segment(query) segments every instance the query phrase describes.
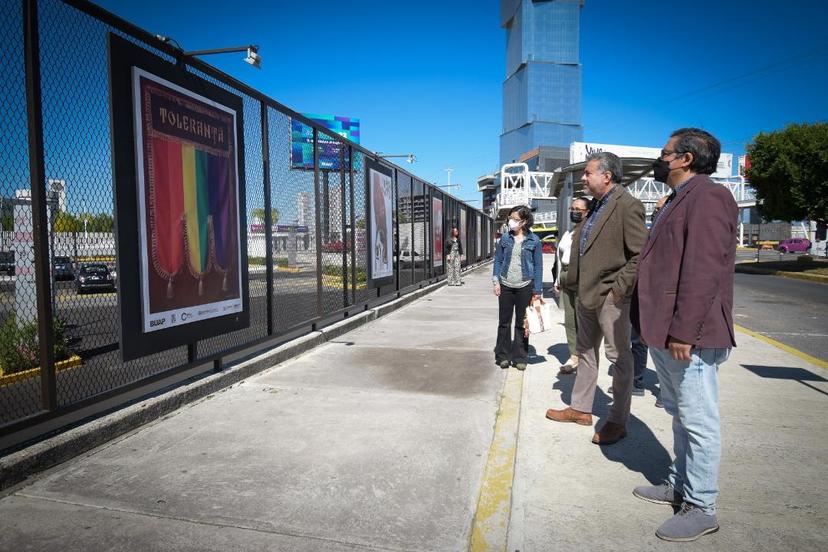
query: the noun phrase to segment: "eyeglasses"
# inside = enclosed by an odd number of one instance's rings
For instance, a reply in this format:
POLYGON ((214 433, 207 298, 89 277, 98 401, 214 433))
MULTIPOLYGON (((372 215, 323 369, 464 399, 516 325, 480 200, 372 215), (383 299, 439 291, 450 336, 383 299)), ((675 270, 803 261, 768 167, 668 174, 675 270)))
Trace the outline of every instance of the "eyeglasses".
POLYGON ((682 155, 686 152, 681 152, 674 150, 670 150, 662 149, 660 153, 660 158, 664 159, 663 158, 670 155, 682 155))
POLYGON ((587 209, 582 209, 574 208, 570 208, 569 211, 572 212, 586 212, 589 210, 587 209))

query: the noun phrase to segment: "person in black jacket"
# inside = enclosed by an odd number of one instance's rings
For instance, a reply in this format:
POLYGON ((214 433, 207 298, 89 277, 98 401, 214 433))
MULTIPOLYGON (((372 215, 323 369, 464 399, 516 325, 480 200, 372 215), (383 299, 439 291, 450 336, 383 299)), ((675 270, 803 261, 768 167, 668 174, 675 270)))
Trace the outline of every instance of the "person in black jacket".
POLYGON ((447 280, 449 286, 459 286, 463 283, 460 276, 461 266, 461 258, 463 250, 458 227, 452 227, 450 237, 445 243, 444 250, 444 255, 447 265, 447 280))

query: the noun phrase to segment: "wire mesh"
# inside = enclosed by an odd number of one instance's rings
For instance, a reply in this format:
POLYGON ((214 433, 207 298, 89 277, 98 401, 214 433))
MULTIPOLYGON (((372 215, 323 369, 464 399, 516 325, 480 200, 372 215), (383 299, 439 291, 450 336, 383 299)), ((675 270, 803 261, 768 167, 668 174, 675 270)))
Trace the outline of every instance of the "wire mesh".
POLYGON ((399 259, 398 265, 400 288, 405 288, 415 283, 414 274, 415 257, 414 250, 412 188, 412 180, 410 176, 404 173, 398 172, 397 185, 397 208, 399 259))
POLYGON ((340 145, 335 143, 328 135, 319 132, 316 153, 319 160, 318 191, 320 248, 322 290, 321 303, 323 316, 344 308, 346 304, 343 294, 343 288, 347 283, 347 277, 344 276, 346 260, 345 253, 345 236, 343 232, 343 210, 345 206, 342 200, 345 189, 344 175, 340 170, 341 165, 345 160, 345 156, 340 145))
POLYGON ((36 345, 37 309, 33 274, 22 274, 24 268, 31 271, 33 259, 31 255, 32 211, 30 202, 25 200, 30 190, 27 141, 27 117, 25 75, 20 69, 24 64, 22 11, 19 3, 7 2, 0 4, 0 39, 5 46, 0 51, 0 82, 4 83, 0 96, 0 106, 3 114, 0 123, 0 215, 0 323, 0 424, 38 412, 40 408, 40 380, 38 372, 29 372, 31 377, 21 378, 26 371, 38 365, 38 350, 36 345), (14 239, 15 233, 27 238, 23 241, 14 239))
POLYGON ((277 227, 274 233, 274 267, 273 300, 274 333, 282 333, 300 324, 309 322, 318 316, 317 303, 317 265, 315 233, 315 208, 314 173, 312 169, 312 144, 310 157, 297 145, 297 155, 294 162, 291 147, 291 132, 295 132, 297 136, 313 135, 310 127, 274 109, 268 109, 269 140, 272 208, 277 216, 277 227))
POLYGON ((378 296, 376 289, 367 287, 367 277, 369 257, 367 233, 367 200, 365 154, 360 151, 355 151, 353 157, 353 189, 355 225, 355 238, 356 254, 355 265, 357 278, 356 279, 355 302, 361 303, 378 296))

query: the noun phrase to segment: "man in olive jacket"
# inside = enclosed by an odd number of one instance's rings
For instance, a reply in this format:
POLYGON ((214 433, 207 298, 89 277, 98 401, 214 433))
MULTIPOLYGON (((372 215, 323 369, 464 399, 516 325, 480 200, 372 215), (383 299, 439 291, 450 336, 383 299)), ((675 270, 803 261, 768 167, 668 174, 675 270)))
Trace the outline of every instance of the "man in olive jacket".
POLYGON ((646 241, 645 212, 643 204, 634 198, 621 186, 622 168, 620 159, 610 152, 600 152, 588 156, 582 183, 596 199, 589 218, 575 230, 568 274, 569 285, 577 288, 579 321, 577 349, 580 360, 570 407, 563 410, 548 409, 546 416, 551 420, 591 426, 598 371, 597 349, 603 336, 606 340, 606 356, 615 366, 613 373, 613 404, 606 424, 594 434, 592 442, 601 445, 612 444, 625 437, 633 383, 633 360, 630 347, 630 299, 635 285, 638 256, 646 241))

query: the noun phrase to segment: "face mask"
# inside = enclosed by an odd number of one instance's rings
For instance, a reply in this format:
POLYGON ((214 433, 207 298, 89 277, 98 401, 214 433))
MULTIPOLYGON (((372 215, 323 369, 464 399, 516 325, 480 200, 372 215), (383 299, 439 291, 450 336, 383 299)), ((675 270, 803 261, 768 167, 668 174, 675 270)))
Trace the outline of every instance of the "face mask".
POLYGON ((523 222, 512 219, 509 219, 508 223, 510 231, 515 231, 519 229, 521 227, 522 223, 523 222))
POLYGON ((653 162, 654 179, 659 182, 666 183, 668 178, 671 171, 670 166, 669 168, 670 163, 661 159, 658 159, 653 162))
POLYGON ((570 212, 569 214, 570 220, 571 222, 576 224, 582 221, 583 217, 583 213, 581 212, 570 212))

